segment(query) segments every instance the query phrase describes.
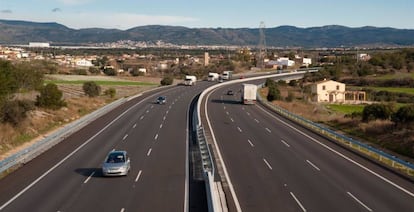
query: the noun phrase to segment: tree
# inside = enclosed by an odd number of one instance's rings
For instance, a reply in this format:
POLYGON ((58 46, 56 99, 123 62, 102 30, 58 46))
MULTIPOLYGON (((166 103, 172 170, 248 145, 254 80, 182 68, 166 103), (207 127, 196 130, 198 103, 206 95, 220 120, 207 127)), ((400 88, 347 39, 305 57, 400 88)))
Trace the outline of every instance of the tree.
POLYGON ((17 85, 19 89, 28 90, 36 90, 40 89, 43 85, 43 79, 44 75, 40 68, 34 66, 27 62, 16 64, 13 72, 14 76, 13 76, 16 80, 17 85))
POLYGON ((83 90, 86 95, 90 97, 95 97, 99 95, 100 95, 101 89, 101 87, 94 82, 92 81, 88 81, 83 84, 83 90))
POLYGON ((392 115, 392 121, 397 124, 401 123, 402 124, 408 124, 414 122, 414 104, 410 104, 412 105, 408 105, 400 107, 397 112, 392 115))
POLYGON ((173 82, 173 78, 171 76, 167 76, 163 78, 160 83, 162 86, 167 85, 171 85, 173 82))
POLYGON ((0 103, 11 94, 17 91, 18 90, 18 86, 15 78, 13 65, 8 61, 0 60, 0 103))
POLYGON ((378 119, 387 120, 385 119, 390 119, 390 118, 393 113, 393 109, 391 105, 379 104, 372 104, 364 107, 362 114, 362 121, 366 122, 378 119))
POLYGON ((50 108, 55 110, 60 108, 66 106, 66 102, 62 99, 63 95, 62 91, 59 90, 56 84, 50 83, 48 83, 48 84, 40 89, 40 93, 41 94, 36 97, 36 105, 40 107, 50 108))
POLYGON ((268 101, 279 100, 283 97, 281 97, 280 91, 277 86, 276 82, 273 80, 268 78, 265 83, 265 86, 268 87, 268 92, 267 99, 268 101))

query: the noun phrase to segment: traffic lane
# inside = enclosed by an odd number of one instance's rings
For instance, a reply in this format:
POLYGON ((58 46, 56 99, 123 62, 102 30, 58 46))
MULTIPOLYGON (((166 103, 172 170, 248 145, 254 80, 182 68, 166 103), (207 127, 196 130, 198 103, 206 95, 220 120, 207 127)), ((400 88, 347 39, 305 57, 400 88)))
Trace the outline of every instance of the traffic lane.
POLYGON ((184 91, 177 98, 173 100, 171 109, 169 110, 167 119, 163 126, 160 134, 152 149, 150 158, 143 168, 137 188, 132 196, 141 200, 139 201, 132 201, 128 207, 138 211, 180 211, 184 210, 185 198, 185 191, 186 175, 186 149, 187 141, 188 110, 192 99, 200 90, 194 90, 193 88, 186 87, 184 91))
MULTIPOLYGON (((67 165, 71 160, 75 160, 74 165, 70 166, 63 164, 55 169, 58 171, 53 171, 52 173, 48 173, 47 180, 43 179, 36 185, 32 187, 40 188, 44 187, 48 188, 48 184, 51 184, 50 189, 44 189, 44 195, 41 196, 50 196, 57 199, 59 195, 56 194, 56 188, 60 188, 62 182, 56 179, 63 179, 67 178, 72 175, 75 171, 81 170, 85 171, 85 169, 78 169, 79 164, 84 164, 89 161, 94 161, 95 166, 87 166, 90 167, 97 167, 96 165, 101 163, 106 154, 109 150, 108 147, 105 151, 102 147, 102 145, 107 145, 114 146, 110 143, 121 139, 117 136, 113 139, 109 139, 109 142, 107 142, 110 137, 117 133, 112 133, 104 134, 108 131, 104 131, 96 137, 102 136, 102 138, 96 139, 105 142, 98 142, 99 146, 92 150, 93 154, 89 153, 86 153, 86 156, 78 157, 84 159, 84 160, 74 159, 73 157, 69 158, 68 161, 64 161, 67 165), (43 182, 47 185, 39 185, 43 182), (50 183, 54 181, 56 183, 50 183), (79 163, 75 162, 78 160, 79 163)), ((32 200, 34 200, 36 204, 35 205, 39 207, 43 207, 41 205, 42 201, 39 201, 36 197, 39 193, 43 194, 42 192, 38 191, 33 195, 34 198, 29 197, 25 202, 29 202, 32 200)), ((64 196, 65 191, 70 191, 71 186, 68 186, 69 189, 59 190, 57 191, 62 192, 62 196, 64 196)), ((51 203, 44 202, 50 207, 53 207, 51 203)), ((19 208, 20 207, 24 207, 25 204, 20 204, 19 208)), ((34 204, 28 204, 29 208, 34 204)), ((69 183, 65 183, 64 186, 69 185, 69 183)), ((57 200, 53 202, 61 202, 57 200)), ((78 151, 81 153, 83 151, 78 151)), ((64 197, 60 199, 65 199, 64 197)))
MULTIPOLYGON (((66 210, 72 211, 104 210, 113 211, 118 211, 130 209, 129 205, 137 199, 133 194, 139 186, 142 175, 149 169, 144 168, 152 156, 155 150, 154 150, 155 135, 160 134, 158 126, 163 122, 163 115, 166 111, 165 105, 157 105, 157 110, 155 110, 146 114, 143 119, 136 119, 137 123, 132 125, 131 130, 125 140, 119 142, 116 149, 122 149, 127 151, 131 158, 131 170, 127 177, 104 177, 99 173, 92 178, 88 184, 88 188, 83 191, 82 195, 77 195, 77 200, 66 208, 66 210), (92 202, 105 202, 105 204, 100 203, 100 205, 90 204, 92 202)), ((146 191, 142 191, 148 194, 152 192, 150 189, 146 191)), ((64 211, 65 207, 61 209, 64 211)))
POLYGON ((68 137, 50 150, 42 154, 12 173, 9 174, 0 180, 0 203, 5 203, 15 195, 33 182, 43 173, 44 173, 65 157, 100 130, 111 122, 118 116, 127 109, 138 102, 164 89, 157 89, 157 90, 146 92, 137 97, 130 100, 92 122, 83 128, 68 137))
MULTIPOLYGON (((319 145, 314 141, 305 137, 301 134, 295 133, 284 125, 277 124, 270 122, 270 124, 264 124, 268 118, 269 114, 264 115, 259 112, 258 115, 264 117, 256 119, 264 120, 261 123, 270 127, 267 127, 283 138, 278 142, 292 146, 297 154, 301 155, 308 165, 316 170, 321 171, 321 178, 328 183, 341 185, 346 194, 347 198, 357 202, 361 205, 362 202, 368 209, 367 203, 372 208, 385 211, 389 209, 404 211, 413 207, 411 194, 408 194, 395 186, 378 177, 356 165, 352 162, 348 160, 331 151, 326 151, 325 147, 319 145), (396 194, 400 196, 397 201, 391 201, 396 194), (372 193, 379 194, 372 197, 372 193)), ((408 184, 407 190, 412 190, 412 184, 408 184)), ((251 112, 253 117, 256 116, 255 112, 251 112)), ((399 181, 404 180, 404 178, 400 178, 399 181)), ((270 141, 268 145, 273 145, 270 141)), ((250 109, 256 109, 254 106, 250 109)), ((377 169, 383 167, 374 167, 377 169)))
MULTIPOLYGON (((261 144, 263 140, 272 140, 274 139, 267 130, 255 124, 251 125, 252 121, 250 118, 244 119, 243 112, 233 112, 229 109, 225 112, 229 119, 235 121, 227 121, 227 123, 234 123, 234 132, 230 129, 226 132, 215 134, 224 135, 232 135, 219 144, 223 146, 224 158, 232 154, 236 157, 230 161, 225 159, 226 162, 234 161, 233 165, 227 166, 231 175, 241 179, 239 183, 237 179, 232 180, 236 190, 243 210, 275 210, 297 210, 299 207, 296 202, 299 197, 292 198, 293 190, 291 185, 300 184, 301 189, 313 192, 320 190, 327 191, 313 200, 316 202, 321 199, 340 198, 344 196, 342 193, 322 183, 309 183, 315 181, 320 181, 316 178, 310 179, 309 175, 314 171, 304 164, 301 159, 294 158, 281 146, 275 149, 271 149, 261 144), (257 190, 254 195, 259 199, 252 199, 249 195, 253 192, 248 185, 257 181, 262 182, 261 186, 256 185, 254 188, 257 190), (257 158, 250 168, 246 165, 247 161, 243 159, 250 154, 257 158), (241 146, 248 147, 249 151, 241 153, 241 146), (274 197, 279 198, 281 196, 285 197, 280 202, 276 202, 274 197), (235 174, 233 169, 235 165, 241 167, 235 170, 239 173, 235 174), (273 187, 276 187, 273 194, 266 193, 270 190, 271 192, 273 187), (249 134, 249 131, 258 132, 262 131, 262 133, 249 134), (251 170, 253 172, 242 173, 239 171, 246 171, 251 170), (290 199, 290 204, 286 204, 286 199, 290 199), (229 141, 236 141, 239 143, 233 143, 229 141), (259 166, 262 170, 256 170, 259 166), (236 138, 235 135, 242 135, 236 138), (243 161, 242 165, 238 161, 243 161), (251 179, 256 179, 252 183, 251 179)), ((321 210, 342 208, 345 212, 356 208, 348 206, 350 202, 344 202, 342 205, 337 203, 330 202, 319 205, 316 209, 321 210)), ((215 127, 215 129, 225 129, 225 127, 215 127)), ((239 104, 238 108, 244 107, 239 104)), ((237 107, 233 105, 229 107, 237 107)))

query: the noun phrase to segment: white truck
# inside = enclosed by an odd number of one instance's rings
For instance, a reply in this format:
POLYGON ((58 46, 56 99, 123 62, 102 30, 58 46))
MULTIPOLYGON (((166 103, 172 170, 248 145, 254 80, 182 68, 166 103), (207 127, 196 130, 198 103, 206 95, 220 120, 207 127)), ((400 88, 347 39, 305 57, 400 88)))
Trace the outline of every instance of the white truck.
POLYGON ((251 84, 242 84, 241 96, 241 100, 243 104, 255 104, 256 102, 257 89, 257 85, 251 84))
POLYGON ((219 80, 219 76, 220 76, 218 73, 210 72, 208 74, 208 81, 218 81, 219 80))
POLYGON ((186 86, 190 86, 195 85, 197 80, 196 76, 190 75, 186 75, 185 78, 184 83, 186 86))
POLYGON ((230 80, 232 77, 232 71, 224 71, 222 74, 222 79, 225 80, 230 80))

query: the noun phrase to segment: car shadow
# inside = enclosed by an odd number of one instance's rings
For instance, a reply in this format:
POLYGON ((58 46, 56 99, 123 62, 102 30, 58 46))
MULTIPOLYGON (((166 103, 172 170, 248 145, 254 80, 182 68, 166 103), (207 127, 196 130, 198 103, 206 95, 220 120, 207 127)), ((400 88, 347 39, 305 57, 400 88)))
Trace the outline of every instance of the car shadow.
POLYGON ((102 173, 102 172, 101 168, 79 168, 75 170, 76 173, 86 177, 92 176, 90 177, 104 177, 102 173), (93 175, 91 174, 94 173, 93 175))

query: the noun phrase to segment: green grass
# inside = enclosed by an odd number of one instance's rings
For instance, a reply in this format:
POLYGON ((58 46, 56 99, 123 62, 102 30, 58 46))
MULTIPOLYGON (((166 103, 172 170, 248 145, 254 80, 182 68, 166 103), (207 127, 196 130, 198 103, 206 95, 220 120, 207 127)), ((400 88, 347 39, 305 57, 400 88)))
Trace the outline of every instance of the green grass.
POLYGON ((364 105, 340 105, 333 104, 326 106, 331 110, 345 114, 350 114, 354 112, 362 112, 364 107, 364 105))
POLYGON ((405 93, 409 94, 414 95, 414 88, 410 88, 396 87, 363 87, 366 89, 371 89, 377 91, 385 91, 397 93, 405 93))
MULTIPOLYGON (((99 85, 114 86, 148 86, 159 85, 156 83, 142 82, 124 81, 93 81, 99 85)), ((59 80, 45 80, 45 83, 63 84, 74 85, 81 85, 86 82, 91 80, 77 80, 73 81, 59 80)))
POLYGON ((397 79, 404 78, 410 78, 414 79, 414 73, 400 73, 396 74, 389 74, 376 76, 374 79, 385 80, 397 79))

